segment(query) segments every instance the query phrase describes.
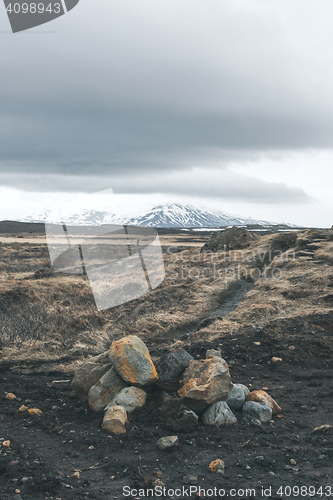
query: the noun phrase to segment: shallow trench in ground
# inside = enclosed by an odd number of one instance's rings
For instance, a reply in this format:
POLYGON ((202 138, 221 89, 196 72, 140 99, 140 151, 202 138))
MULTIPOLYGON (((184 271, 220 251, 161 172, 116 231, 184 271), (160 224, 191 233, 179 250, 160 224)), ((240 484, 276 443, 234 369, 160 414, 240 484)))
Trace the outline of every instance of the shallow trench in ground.
POLYGON ((202 328, 206 326, 216 318, 222 318, 226 316, 235 310, 236 310, 240 303, 248 292, 254 288, 255 284, 255 280, 243 280, 237 281, 231 283, 227 289, 223 291, 224 297, 220 306, 213 311, 208 313, 207 317, 202 319, 196 326, 180 334, 176 338, 183 340, 190 338, 195 332, 202 328))

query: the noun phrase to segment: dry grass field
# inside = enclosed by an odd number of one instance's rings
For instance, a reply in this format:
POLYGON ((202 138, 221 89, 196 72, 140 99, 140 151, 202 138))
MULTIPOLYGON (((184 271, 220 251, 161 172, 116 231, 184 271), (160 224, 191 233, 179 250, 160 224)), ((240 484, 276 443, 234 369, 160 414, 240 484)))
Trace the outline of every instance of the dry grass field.
POLYGON ((108 499, 123 498, 121 490, 124 484, 138 485, 151 484, 157 469, 163 476, 163 482, 170 485, 181 484, 183 475, 196 472, 208 485, 214 480, 209 475, 207 461, 222 457, 227 466, 226 476, 214 481, 227 488, 265 485, 310 484, 332 486, 333 435, 313 436, 312 429, 321 424, 332 425, 333 331, 333 230, 309 229, 295 232, 264 235, 243 250, 222 250, 218 253, 200 252, 209 235, 194 232, 160 235, 166 272, 164 282, 150 293, 128 303, 100 312, 96 308, 87 276, 59 273, 51 269, 45 235, 36 233, 1 233, 0 238, 0 371, 2 379, 1 438, 13 440, 14 446, 13 457, 2 454, 3 464, 0 469, 0 480, 3 484, 3 499, 13 498, 15 487, 19 488, 24 499, 60 498, 64 500, 85 498, 108 499), (53 381, 71 378, 76 368, 88 357, 107 350, 112 341, 128 334, 136 334, 146 342, 154 360, 168 347, 183 347, 196 357, 204 357, 207 347, 220 348, 223 356, 229 364, 233 380, 257 389, 265 387, 281 406, 285 419, 277 420, 267 429, 244 429, 242 425, 235 430, 202 429, 194 433, 197 447, 194 454, 185 429, 177 454, 161 456, 155 440, 172 431, 163 429, 163 422, 153 409, 153 397, 146 409, 133 414, 132 430, 122 441, 100 432, 100 420, 79 402, 68 384, 53 381), (29 399, 44 411, 39 420, 25 420, 4 396, 5 391, 17 393, 22 401, 29 399), (82 471, 82 482, 70 479, 75 467, 82 471), (27 450, 34 441, 32 456, 43 465, 33 466, 27 450), (281 363, 269 363, 272 356, 281 357, 281 363), (298 467, 290 467, 290 458, 296 458, 298 467), (51 462, 47 455, 54 447, 54 456, 51 462), (264 464, 259 463, 255 456, 264 456, 264 464), (93 463, 102 464, 102 469, 94 470, 93 463), (19 457, 16 466, 7 465, 15 460, 19 457), (96 449, 88 453, 91 443, 96 449), (24 476, 32 478, 22 484, 24 476))
POLYGON ((263 236, 245 250, 221 251, 217 253, 199 253, 208 236, 199 238, 196 234, 160 236, 167 275, 164 282, 152 292, 131 302, 100 312, 96 308, 87 276, 73 274, 69 275, 51 270, 45 236, 24 234, 0 237, 0 290, 2 330, 1 341, 2 361, 37 360, 58 361, 65 357, 78 363, 85 357, 106 350, 113 340, 127 334, 139 334, 151 347, 182 345, 181 335, 195 328, 191 341, 209 340, 253 329, 272 331, 279 330, 282 336, 291 335, 296 338, 308 332, 321 337, 323 326, 317 325, 319 318, 328 316, 332 312, 333 294, 333 232, 309 230, 291 233, 291 242, 285 234, 263 236), (201 328, 196 328, 213 311, 217 310, 232 293, 228 289, 231 283, 254 280, 254 287, 227 316, 213 318, 201 328), (292 333, 296 321, 298 328, 292 333))

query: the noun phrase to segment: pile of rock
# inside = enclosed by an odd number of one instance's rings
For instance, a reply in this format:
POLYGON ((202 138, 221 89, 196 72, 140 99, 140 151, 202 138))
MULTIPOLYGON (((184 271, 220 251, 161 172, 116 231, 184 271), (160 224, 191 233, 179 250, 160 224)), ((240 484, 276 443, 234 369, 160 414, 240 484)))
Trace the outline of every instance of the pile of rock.
POLYGON ((205 425, 228 425, 236 423, 237 419, 232 410, 241 410, 243 419, 257 425, 270 420, 273 414, 280 413, 280 406, 264 391, 250 391, 245 385, 232 383, 228 366, 219 351, 207 350, 206 359, 196 360, 182 348, 169 349, 154 365, 147 347, 141 339, 132 335, 113 342, 109 351, 98 356, 91 358, 76 371, 71 386, 83 402, 88 400, 89 406, 94 412, 105 411, 102 427, 108 432, 117 435, 125 434, 128 413, 145 405, 147 397, 147 388, 155 384, 160 389, 164 402, 171 398, 172 403, 181 401, 184 405, 183 418, 197 423, 200 417, 205 425))

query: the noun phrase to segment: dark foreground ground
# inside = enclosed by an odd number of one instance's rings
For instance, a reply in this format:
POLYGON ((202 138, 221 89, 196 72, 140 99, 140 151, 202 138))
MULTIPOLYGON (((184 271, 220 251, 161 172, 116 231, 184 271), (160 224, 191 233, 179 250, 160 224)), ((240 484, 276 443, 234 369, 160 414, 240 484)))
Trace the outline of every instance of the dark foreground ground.
MULTIPOLYGON (((280 404, 284 418, 275 418, 261 428, 239 424, 228 428, 205 427, 201 425, 196 429, 183 428, 177 417, 177 407, 163 413, 159 408, 156 393, 151 393, 146 408, 130 413, 127 434, 119 438, 111 436, 101 429, 102 415, 91 412, 86 404, 82 404, 71 390, 68 373, 17 367, 2 373, 0 408, 0 438, 11 441, 10 448, 0 447, 0 500, 17 499, 35 500, 48 499, 76 500, 88 498, 100 500, 152 498, 152 487, 157 486, 155 498, 196 498, 195 487, 202 489, 200 498, 328 498, 333 496, 333 429, 313 433, 314 428, 324 424, 333 425, 333 365, 331 347, 324 341, 310 336, 290 350, 291 342, 283 344, 268 333, 264 336, 253 330, 237 338, 224 338, 222 346, 217 339, 214 343, 198 343, 186 346, 194 357, 204 357, 207 347, 219 347, 229 364, 233 382, 247 384, 252 390, 267 387, 267 391, 280 404), (179 445, 175 451, 165 452, 158 450, 156 443, 161 436, 179 435, 179 445), (218 458, 225 462, 225 474, 210 473, 208 467, 210 462, 218 458), (23 404, 41 409, 43 413, 38 416, 30 416, 17 410, 23 404), (191 489, 185 476, 198 475, 197 485, 191 489), (13 392, 21 401, 7 401, 4 396, 5 392, 13 392), (272 356, 282 357, 282 362, 268 363, 272 356), (79 470, 80 479, 70 477, 79 470), (254 341, 261 341, 261 346, 255 346, 254 341), (171 491, 185 487, 184 491, 171 491)), ((161 355, 157 350, 152 355, 161 355)))

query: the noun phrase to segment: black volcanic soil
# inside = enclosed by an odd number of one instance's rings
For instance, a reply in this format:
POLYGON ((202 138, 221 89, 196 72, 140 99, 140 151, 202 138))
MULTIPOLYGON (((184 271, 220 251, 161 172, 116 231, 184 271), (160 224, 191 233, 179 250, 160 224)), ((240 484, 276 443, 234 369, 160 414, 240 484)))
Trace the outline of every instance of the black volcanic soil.
MULTIPOLYGON (((153 487, 155 480, 163 482, 167 490, 185 487, 184 494, 176 498, 190 498, 189 486, 183 478, 191 473, 198 476, 197 488, 225 490, 225 496, 208 494, 199 498, 250 498, 250 492, 237 490, 255 489, 256 497, 263 498, 262 489, 271 488, 271 498, 327 498, 333 489, 333 431, 313 432, 314 428, 324 424, 333 425, 333 371, 332 350, 324 340, 308 336, 291 351, 291 343, 282 344, 271 334, 263 335, 254 330, 246 335, 208 343, 197 343, 186 347, 194 357, 204 357, 206 348, 219 347, 229 364, 233 382, 247 384, 252 390, 265 387, 282 408, 283 418, 275 418, 261 428, 239 424, 225 428, 200 426, 195 430, 180 428, 175 409, 170 415, 160 411, 156 392, 150 392, 147 406, 130 414, 127 434, 121 437, 110 436, 101 428, 102 414, 94 414, 71 390, 69 374, 58 371, 33 371, 31 367, 17 367, 2 373, 0 427, 0 438, 11 440, 10 448, 0 447, 0 482, 1 500, 16 499, 38 500, 45 499, 75 500, 89 498, 101 500, 128 498, 147 498, 139 490, 153 487), (164 452, 158 449, 156 443, 160 437, 175 434, 179 436, 179 445, 173 452, 164 452), (210 473, 208 469, 209 463, 218 458, 225 462, 225 475, 210 473), (23 403, 42 410, 43 414, 33 416, 17 411, 23 403), (4 396, 5 392, 13 392, 20 400, 8 401, 4 396), (126 486, 131 487, 133 495, 125 497, 122 490, 126 486), (272 356, 282 357, 282 362, 268 363, 272 356), (70 477, 77 469, 80 473, 80 480, 70 477), (314 488, 300 491, 301 486, 314 488), (15 496, 15 489, 20 490, 20 494, 15 496)), ((172 491, 167 492, 161 498, 172 498, 172 491)), ((159 351, 153 351, 153 355, 161 355, 159 351)))

